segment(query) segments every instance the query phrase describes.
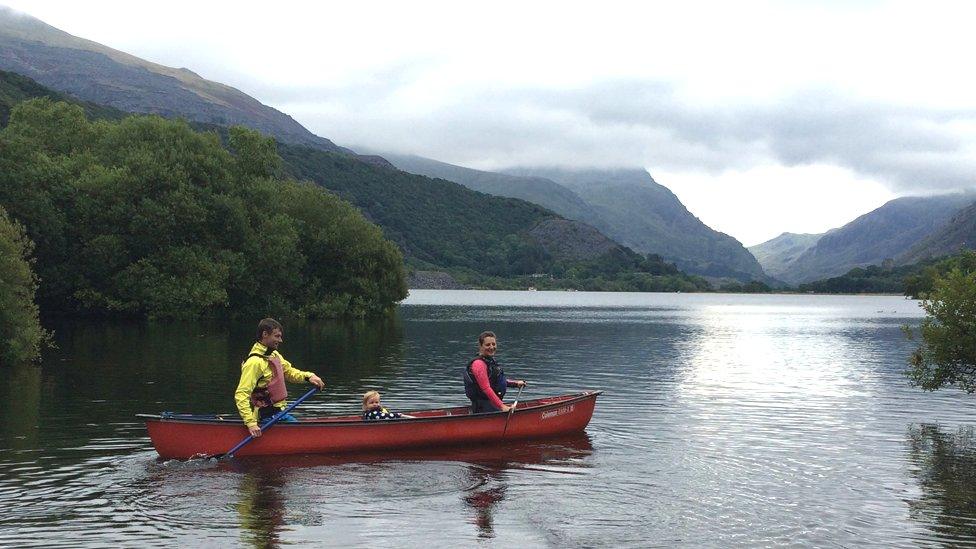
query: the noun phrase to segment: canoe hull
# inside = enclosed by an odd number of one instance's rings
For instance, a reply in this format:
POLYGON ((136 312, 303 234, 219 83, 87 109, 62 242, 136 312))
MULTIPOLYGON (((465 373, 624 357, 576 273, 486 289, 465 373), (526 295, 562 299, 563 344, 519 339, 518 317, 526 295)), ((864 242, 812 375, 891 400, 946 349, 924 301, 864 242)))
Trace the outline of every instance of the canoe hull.
MULTIPOLYGON (((505 428, 509 414, 498 412, 472 415, 467 407, 405 412, 417 418, 366 422, 355 416, 336 418, 309 418, 296 423, 279 423, 236 453, 237 456, 259 455, 314 454, 490 443, 499 441, 550 437, 583 431, 592 417, 596 399, 600 392, 596 391, 521 402, 505 428)), ((141 416, 146 418, 147 431, 160 457, 167 459, 187 459, 195 456, 222 454, 249 435, 239 419, 224 420, 189 416, 141 416)))

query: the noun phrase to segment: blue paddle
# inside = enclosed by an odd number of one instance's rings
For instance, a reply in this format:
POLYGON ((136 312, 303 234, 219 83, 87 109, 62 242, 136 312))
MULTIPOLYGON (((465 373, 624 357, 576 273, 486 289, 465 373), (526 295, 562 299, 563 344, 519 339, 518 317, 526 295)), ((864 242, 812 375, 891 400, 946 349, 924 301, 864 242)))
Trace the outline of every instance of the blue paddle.
MULTIPOLYGON (((284 409, 275 414, 270 420, 260 427, 262 433, 269 429, 283 417, 290 412, 301 403, 321 389, 314 387, 297 399, 284 409)), ((233 458, 235 453, 255 438, 252 434, 248 436, 227 452, 223 454, 218 454, 210 457, 217 459, 233 458)))

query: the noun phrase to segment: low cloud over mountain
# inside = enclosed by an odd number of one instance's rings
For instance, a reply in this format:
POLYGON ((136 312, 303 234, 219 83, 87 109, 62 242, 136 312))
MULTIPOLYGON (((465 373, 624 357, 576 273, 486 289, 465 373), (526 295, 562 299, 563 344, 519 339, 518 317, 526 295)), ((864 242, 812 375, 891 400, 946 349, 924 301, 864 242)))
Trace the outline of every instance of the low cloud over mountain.
POLYGON ((317 90, 317 99, 302 99, 291 93, 287 110, 300 112, 312 125, 333 128, 339 140, 399 152, 420 152, 454 162, 488 168, 516 165, 559 165, 575 167, 645 165, 669 171, 745 169, 758 164, 775 163, 789 166, 822 163, 837 165, 867 177, 884 181, 896 192, 921 193, 967 188, 975 184, 976 160, 971 144, 976 124, 976 110, 894 105, 859 99, 826 90, 807 90, 762 103, 691 104, 681 98, 673 86, 663 82, 632 80, 596 83, 574 90, 528 88, 503 90, 467 89, 451 101, 412 113, 399 108, 397 98, 409 90, 409 82, 394 77, 370 88, 368 94, 358 87, 317 90), (354 127, 364 111, 370 113, 369 123, 354 127), (323 110, 320 101, 333 107, 323 110))

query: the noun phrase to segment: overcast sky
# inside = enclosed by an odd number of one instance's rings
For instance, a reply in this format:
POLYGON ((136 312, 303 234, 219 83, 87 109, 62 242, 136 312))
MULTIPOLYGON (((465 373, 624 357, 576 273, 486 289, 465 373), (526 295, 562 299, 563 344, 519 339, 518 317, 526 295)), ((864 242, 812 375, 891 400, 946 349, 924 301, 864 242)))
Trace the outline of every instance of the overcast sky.
POLYGON ((0 0, 63 30, 164 65, 189 68, 201 75, 233 86, 289 114, 314 132, 342 145, 415 154, 483 170, 518 166, 645 167, 658 182, 668 187, 704 222, 751 246, 785 232, 821 232, 843 224, 899 195, 943 192, 976 186, 976 78, 971 57, 976 48, 976 3, 910 2, 585 2, 340 2, 184 2, 0 0))

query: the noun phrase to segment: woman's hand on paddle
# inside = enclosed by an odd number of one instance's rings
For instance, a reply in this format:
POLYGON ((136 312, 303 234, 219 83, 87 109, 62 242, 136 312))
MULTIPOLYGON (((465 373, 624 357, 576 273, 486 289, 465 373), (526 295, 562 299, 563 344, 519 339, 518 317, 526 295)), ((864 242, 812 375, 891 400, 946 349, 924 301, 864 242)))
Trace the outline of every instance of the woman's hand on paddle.
POLYGON ((527 386, 527 382, 523 380, 516 380, 512 382, 515 387, 519 387, 521 388, 527 386))
POLYGON ((248 429, 251 436, 256 438, 261 436, 262 432, 259 426, 255 425, 251 426, 248 426, 248 429))
POLYGON ((321 390, 324 389, 325 385, 324 381, 316 375, 313 374, 308 377, 308 382, 309 382, 317 387, 321 390))
POLYGON ((503 403, 501 409, 501 411, 506 413, 510 411, 512 407, 503 403))

